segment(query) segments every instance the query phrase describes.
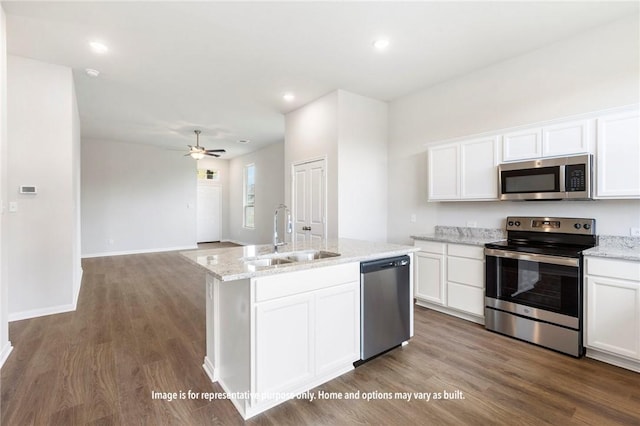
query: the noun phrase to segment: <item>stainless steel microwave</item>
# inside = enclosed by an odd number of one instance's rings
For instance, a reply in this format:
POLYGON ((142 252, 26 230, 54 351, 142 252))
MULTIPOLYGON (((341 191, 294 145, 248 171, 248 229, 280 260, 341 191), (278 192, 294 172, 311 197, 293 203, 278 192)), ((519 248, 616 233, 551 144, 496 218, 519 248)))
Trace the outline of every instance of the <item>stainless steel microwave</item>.
POLYGON ((499 200, 588 200, 592 198, 592 158, 590 154, 581 155, 499 164, 498 169, 499 200))

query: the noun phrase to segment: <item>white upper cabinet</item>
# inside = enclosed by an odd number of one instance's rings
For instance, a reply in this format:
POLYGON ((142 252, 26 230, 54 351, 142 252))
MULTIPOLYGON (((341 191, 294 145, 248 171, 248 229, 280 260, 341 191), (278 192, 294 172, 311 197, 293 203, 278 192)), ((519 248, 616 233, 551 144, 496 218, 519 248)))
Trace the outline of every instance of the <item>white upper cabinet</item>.
POLYGON ((591 144, 590 120, 578 120, 565 122, 549 126, 543 127, 542 132, 542 156, 545 157, 568 155, 583 153, 589 153, 591 144))
POLYGON ((429 163, 429 171, 428 200, 433 201, 478 200, 497 200, 497 165, 499 136, 491 136, 483 138, 473 139, 450 144, 432 147, 428 149, 429 163))
POLYGON ((460 173, 459 168, 459 145, 456 144, 433 147, 428 149, 428 172, 429 176, 428 189, 428 200, 452 200, 459 199, 460 195, 459 178, 460 173))
POLYGON ((505 162, 537 158, 542 156, 542 132, 540 128, 533 128, 531 129, 522 130, 504 134, 503 139, 503 151, 502 160, 505 162))
POLYGON ((597 119, 596 186, 596 198, 640 198, 640 137, 639 133, 640 123, 640 112, 635 109, 630 111, 602 116, 597 119))
POLYGON ((511 132, 504 135, 502 161, 506 162, 557 156, 578 154, 590 152, 592 133, 589 120, 572 120, 549 125, 511 132))
POLYGON ((497 176, 498 152, 499 136, 490 137, 462 142, 460 146, 461 164, 460 171, 461 169, 461 199, 498 199, 497 176))

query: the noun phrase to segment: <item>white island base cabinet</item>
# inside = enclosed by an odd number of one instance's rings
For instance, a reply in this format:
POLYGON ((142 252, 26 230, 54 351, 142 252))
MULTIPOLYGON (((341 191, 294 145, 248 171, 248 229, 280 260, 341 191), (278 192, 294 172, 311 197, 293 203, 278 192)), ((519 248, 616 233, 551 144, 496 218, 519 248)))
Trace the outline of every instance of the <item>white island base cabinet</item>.
POLYGON ((586 301, 585 305, 586 315, 586 336, 587 356, 625 368, 640 372, 640 262, 626 261, 593 257, 586 257, 586 301))
POLYGON ((218 381, 245 420, 354 368, 353 363, 360 359, 360 281, 359 262, 338 265, 235 281, 221 282, 209 274, 207 278, 207 351, 204 367, 212 381, 218 381))

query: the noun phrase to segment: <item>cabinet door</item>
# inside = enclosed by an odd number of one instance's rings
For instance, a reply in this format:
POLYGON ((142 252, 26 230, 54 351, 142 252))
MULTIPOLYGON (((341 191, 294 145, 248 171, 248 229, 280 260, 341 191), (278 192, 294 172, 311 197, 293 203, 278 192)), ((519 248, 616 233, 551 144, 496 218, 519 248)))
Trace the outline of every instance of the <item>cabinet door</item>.
POLYGON ((498 198, 497 168, 498 156, 498 147, 499 137, 495 136, 486 138, 467 141, 461 143, 461 199, 482 199, 489 200, 498 198))
POLYGON ((255 368, 256 392, 260 393, 285 391, 293 388, 298 384, 310 380, 314 374, 314 367, 313 344, 314 339, 313 320, 314 314, 312 293, 301 294, 261 303, 256 305, 255 337, 256 344, 255 353, 256 370, 255 368))
POLYGON ((429 166, 428 174, 429 178, 428 187, 428 200, 454 200, 459 199, 460 195, 459 180, 459 144, 434 147, 428 149, 428 168, 429 166))
POLYGON ((447 306, 468 313, 479 316, 484 316, 484 289, 473 286, 466 285, 453 282, 448 282, 447 289, 447 306))
POLYGON ((638 164, 640 160, 640 138, 639 134, 640 122, 640 114, 637 110, 624 113, 613 114, 597 118, 597 131, 596 198, 640 198, 640 168, 638 164))
POLYGON ((442 255, 418 252, 415 257, 416 261, 415 274, 415 297, 423 300, 441 305, 445 305, 446 301, 446 297, 444 275, 444 256, 442 255))
POLYGON ((588 119, 561 123, 543 128, 542 137, 542 156, 555 156, 577 154, 590 152, 590 142, 591 136, 589 123, 588 119))
POLYGON ((607 351, 616 354, 640 360, 640 283, 632 281, 626 281, 601 277, 587 276, 587 311, 586 316, 587 328, 587 346, 607 351))
POLYGON ((485 279, 484 275, 485 269, 483 260, 455 257, 449 256, 447 259, 447 280, 462 284, 464 284, 484 289, 484 283, 485 279))
POLYGON ((316 339, 315 352, 316 374, 323 375, 360 359, 360 285, 358 281, 318 291, 315 297, 315 335, 316 339))
POLYGON ((541 140, 541 128, 533 128, 529 129, 508 133, 503 136, 503 162, 529 159, 541 157, 542 153, 541 140))

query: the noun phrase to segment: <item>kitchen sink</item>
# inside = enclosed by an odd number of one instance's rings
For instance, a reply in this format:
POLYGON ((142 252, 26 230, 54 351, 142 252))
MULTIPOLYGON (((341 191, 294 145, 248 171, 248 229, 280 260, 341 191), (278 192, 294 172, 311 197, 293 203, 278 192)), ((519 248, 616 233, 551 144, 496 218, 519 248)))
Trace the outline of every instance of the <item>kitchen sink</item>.
POLYGON ((292 263, 295 261, 286 258, 280 257, 269 257, 265 258, 260 258, 248 260, 244 260, 245 264, 252 266, 264 267, 269 266, 274 266, 288 264, 292 263))
POLYGON ((309 250, 305 251, 295 252, 288 254, 286 258, 295 261, 309 261, 330 258, 340 256, 340 254, 338 253, 331 252, 319 250, 309 250))
POLYGON ((244 263, 249 266, 258 267, 267 267, 272 266, 285 265, 297 262, 306 262, 330 258, 340 256, 340 254, 332 252, 320 250, 304 250, 294 252, 269 254, 263 256, 243 259, 244 263))

